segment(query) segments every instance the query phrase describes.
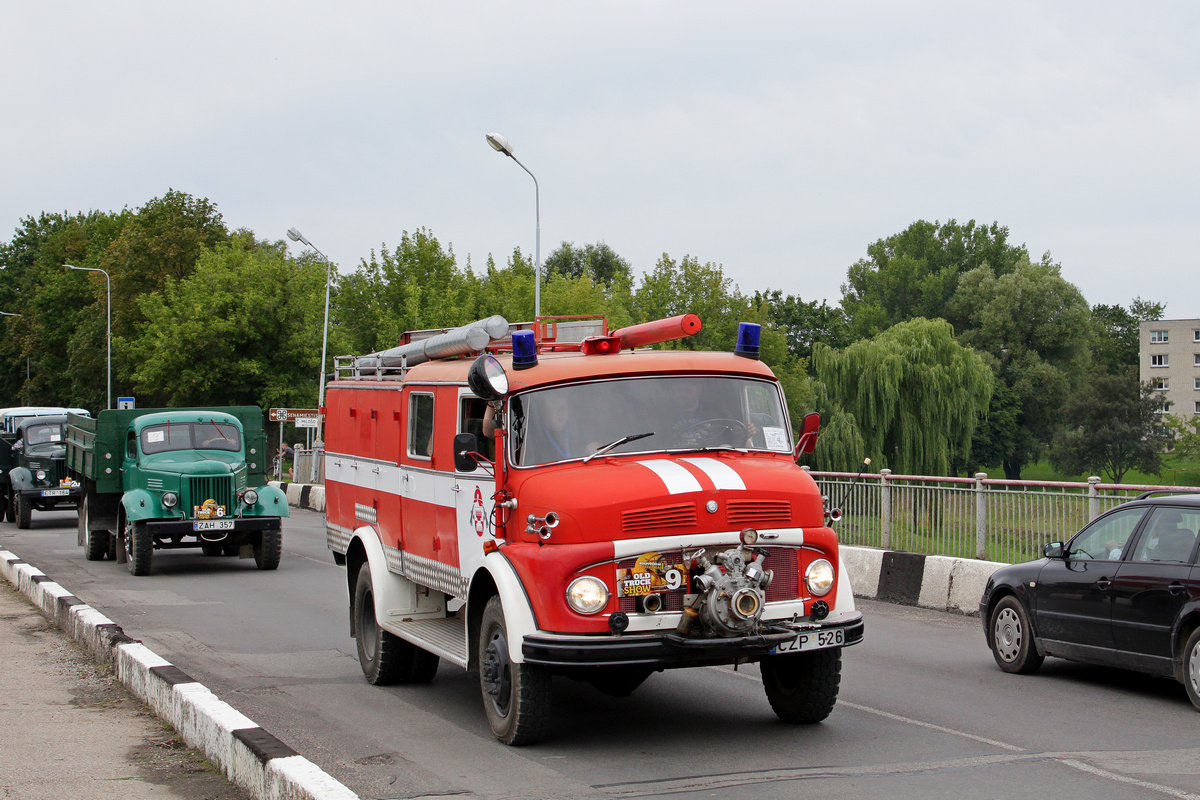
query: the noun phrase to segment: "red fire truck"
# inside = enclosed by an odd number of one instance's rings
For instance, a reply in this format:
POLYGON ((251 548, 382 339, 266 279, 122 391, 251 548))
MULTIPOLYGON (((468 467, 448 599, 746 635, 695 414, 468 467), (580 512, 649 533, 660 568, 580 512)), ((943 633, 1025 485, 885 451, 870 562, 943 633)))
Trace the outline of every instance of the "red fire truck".
POLYGON ((326 505, 328 541, 336 562, 346 566, 351 626, 365 676, 373 684, 430 681, 442 659, 478 673, 487 719, 496 738, 510 745, 536 742, 549 725, 550 675, 570 675, 615 696, 626 696, 651 674, 665 669, 758 662, 771 709, 786 722, 815 723, 829 715, 839 693, 841 648, 861 641, 864 632, 820 491, 795 460, 814 446, 820 418, 809 414, 795 444, 781 389, 771 370, 757 359, 759 326, 742 323, 736 353, 647 349, 647 345, 694 335, 702 323, 691 314, 609 332, 604 320, 548 319, 514 325, 497 316, 452 330, 409 333, 393 350, 337 360, 338 377, 328 386, 326 411, 326 505))

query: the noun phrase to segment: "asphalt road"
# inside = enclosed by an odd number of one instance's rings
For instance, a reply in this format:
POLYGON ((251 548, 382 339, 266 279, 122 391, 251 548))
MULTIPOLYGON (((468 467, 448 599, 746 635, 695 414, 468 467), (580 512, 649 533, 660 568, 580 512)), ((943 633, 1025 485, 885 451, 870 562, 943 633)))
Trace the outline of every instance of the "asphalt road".
POLYGON ((863 601, 867 641, 844 652, 842 691, 834 713, 821 725, 793 727, 778 722, 767 705, 756 668, 683 670, 656 674, 629 699, 612 699, 584 684, 556 678, 553 721, 546 742, 530 748, 507 748, 493 741, 484 718, 476 677, 444 664, 431 685, 379 688, 364 683, 348 628, 345 576, 325 547, 322 515, 296 510, 285 524, 283 562, 276 572, 259 572, 251 560, 203 557, 198 550, 156 553, 152 576, 132 578, 122 564, 86 561, 76 544, 73 513, 35 513, 31 530, 0 522, 0 549, 11 549, 95 607, 366 799, 447 796, 490 798, 760 798, 765 797, 894 798, 1200 798, 1200 719, 1180 684, 1137 674, 1049 660, 1036 676, 1009 676, 994 667, 978 619, 863 601))

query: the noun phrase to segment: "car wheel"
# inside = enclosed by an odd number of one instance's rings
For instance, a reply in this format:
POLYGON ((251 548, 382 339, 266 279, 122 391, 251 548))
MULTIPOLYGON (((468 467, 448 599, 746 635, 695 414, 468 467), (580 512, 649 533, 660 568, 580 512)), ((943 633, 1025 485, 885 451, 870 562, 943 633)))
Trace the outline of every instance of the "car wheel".
POLYGON ((990 633, 989 642, 996 662, 1003 671, 1018 674, 1030 674, 1039 669, 1045 658, 1038 653, 1034 645, 1031 625, 1024 607, 1015 597, 1009 596, 998 601, 991 614, 989 629, 990 633))
POLYGON ((1200 711, 1200 627, 1191 633, 1185 645, 1183 662, 1184 682, 1190 701, 1200 711))
POLYGON ((551 703, 550 675, 543 669, 526 663, 513 663, 510 659, 505 620, 500 596, 493 596, 488 601, 482 614, 478 650, 479 675, 483 702, 489 725, 496 738, 507 745, 521 745, 535 743, 545 735, 549 720, 551 703))
POLYGON ((30 528, 31 522, 31 500, 18 493, 15 497, 17 524, 19 529, 26 529, 30 528))
POLYGON ((90 561, 101 561, 107 553, 109 535, 107 531, 94 531, 89 529, 90 511, 85 497, 81 502, 79 513, 79 524, 84 536, 85 558, 90 561))
POLYGON ((135 576, 144 576, 150 573, 152 558, 152 550, 153 544, 151 536, 145 525, 126 522, 125 527, 124 544, 127 562, 130 573, 135 576))
POLYGON ((773 710, 782 721, 795 724, 810 724, 822 721, 832 712, 838 695, 840 683, 841 648, 835 648, 804 653, 767 656, 760 663, 763 684, 769 702, 773 710))
POLYGON ((262 531, 258 540, 253 545, 253 552, 256 565, 260 570, 273 570, 278 567, 281 559, 282 536, 280 531, 262 531))
POLYGON ((355 587, 353 608, 356 639, 361 668, 368 682, 374 685, 387 685, 405 683, 426 683, 433 679, 439 665, 439 658, 383 629, 378 623, 375 614, 373 587, 369 563, 363 563, 355 587))

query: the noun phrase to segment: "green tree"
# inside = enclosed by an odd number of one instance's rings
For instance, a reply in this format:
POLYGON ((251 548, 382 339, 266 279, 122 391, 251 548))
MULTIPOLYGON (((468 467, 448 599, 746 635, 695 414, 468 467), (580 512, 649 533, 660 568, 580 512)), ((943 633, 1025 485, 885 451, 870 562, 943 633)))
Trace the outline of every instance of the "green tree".
POLYGON ((948 322, 920 318, 900 323, 867 340, 860 340, 839 351, 819 343, 814 346, 812 361, 821 392, 818 404, 826 422, 814 456, 828 469, 855 470, 867 455, 879 466, 911 474, 946 475, 953 461, 969 451, 972 434, 981 415, 987 409, 993 386, 993 374, 983 357, 958 343, 948 322))
POLYGON ((1093 360, 1101 368, 1115 369, 1125 366, 1137 366, 1139 362, 1139 322, 1161 319, 1166 304, 1146 302, 1139 297, 1132 302, 1128 311, 1122 306, 1097 305, 1092 307, 1092 317, 1096 331, 1096 341, 1093 360))
POLYGON ((1036 458, 1050 442, 1059 423, 1062 406, 1088 366, 1093 339, 1089 308, 1078 289, 1061 277, 1058 266, 1045 263, 1032 264, 1025 258, 1012 270, 1001 276, 985 265, 963 275, 949 309, 966 323, 959 340, 988 356, 1000 388, 993 395, 987 419, 977 430, 975 444, 964 466, 1001 464, 1007 479, 1019 479, 1022 467, 1036 458))
POLYGON ((1157 473, 1161 468, 1161 454, 1170 439, 1169 434, 1164 434, 1161 419, 1162 400, 1148 384, 1138 384, 1137 367, 1123 367, 1113 371, 1095 371, 1067 401, 1064 411, 1064 425, 1055 438, 1050 452, 1051 464, 1066 474, 1099 473, 1109 476, 1114 483, 1119 483, 1130 469, 1136 468, 1146 473, 1157 473))
POLYGON ((549 254, 543 264, 543 274, 548 284, 559 278, 567 278, 578 279, 586 276, 608 287, 612 287, 615 281, 623 280, 627 283, 631 281, 631 268, 628 262, 603 241, 593 244, 585 244, 581 247, 576 247, 573 242, 563 241, 559 247, 549 254))
MULTIPOLYGON (((143 405, 171 406, 256 404, 261 406, 314 407, 317 400, 326 272, 323 261, 288 259, 284 242, 257 243, 251 234, 242 231, 229 241, 201 254, 192 273, 181 279, 167 278, 161 291, 140 297, 141 310, 147 321, 139 336, 129 344, 139 368, 133 374, 134 387, 143 405)), ((331 333, 331 351, 336 352, 346 344, 331 333)))
POLYGON ((803 301, 800 297, 792 295, 784 296, 780 290, 768 290, 764 292, 754 292, 754 305, 766 304, 768 314, 771 321, 785 336, 788 349, 796 357, 806 359, 810 357, 814 344, 820 342, 834 349, 841 349, 851 343, 848 317, 842 309, 829 306, 826 301, 803 301))
POLYGON ((1024 246, 1008 243, 1009 229, 994 222, 989 226, 977 225, 974 220, 962 225, 952 219, 944 223, 919 220, 900 233, 868 245, 868 255, 849 268, 846 282, 842 287, 842 307, 849 318, 854 338, 869 337, 894 324, 917 317, 948 319, 959 332, 963 329, 962 321, 948 312, 947 306, 957 289, 960 276, 986 265, 998 277, 1013 270, 1029 254, 1024 246))

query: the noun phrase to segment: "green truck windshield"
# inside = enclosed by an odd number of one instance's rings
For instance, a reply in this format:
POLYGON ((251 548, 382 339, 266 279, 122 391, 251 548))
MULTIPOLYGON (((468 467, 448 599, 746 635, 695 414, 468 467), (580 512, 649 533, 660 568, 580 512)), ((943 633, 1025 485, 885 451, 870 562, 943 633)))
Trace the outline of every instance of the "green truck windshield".
POLYGON ((231 424, 211 422, 201 423, 180 422, 148 426, 141 431, 141 448, 143 453, 148 455, 163 452, 185 450, 219 450, 237 452, 241 450, 241 436, 237 427, 231 424))

